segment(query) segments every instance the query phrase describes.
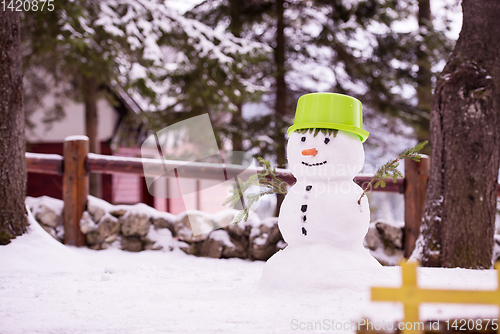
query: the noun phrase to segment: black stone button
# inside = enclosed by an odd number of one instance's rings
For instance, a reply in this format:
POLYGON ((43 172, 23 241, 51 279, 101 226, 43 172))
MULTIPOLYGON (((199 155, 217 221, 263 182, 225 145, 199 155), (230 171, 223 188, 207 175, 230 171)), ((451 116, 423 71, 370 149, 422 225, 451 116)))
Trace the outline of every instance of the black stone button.
POLYGON ((307 218, 305 214, 302 218, 303 218, 303 222, 306 222, 307 218))
POLYGON ((302 234, 305 236, 307 236, 307 231, 303 226, 302 228, 302 234))
POLYGON ((302 205, 301 207, 301 211, 304 212, 306 212, 307 208, 307 205, 302 205))
POLYGON ((307 185, 306 187, 306 191, 310 191, 312 189, 312 185, 307 185))

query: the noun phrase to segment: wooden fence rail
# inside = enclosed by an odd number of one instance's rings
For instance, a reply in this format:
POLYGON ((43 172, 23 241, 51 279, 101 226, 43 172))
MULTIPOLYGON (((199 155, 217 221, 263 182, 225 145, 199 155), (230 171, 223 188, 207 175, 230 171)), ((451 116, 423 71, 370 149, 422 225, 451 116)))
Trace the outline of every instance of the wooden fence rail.
MULTIPOLYGON (((30 172, 59 175, 63 175, 63 187, 65 243, 80 246, 85 246, 85 239, 79 228, 79 222, 87 206, 88 190, 88 173, 117 174, 131 174, 144 177, 144 166, 148 171, 148 176, 162 176, 168 171, 176 170, 179 177, 198 179, 220 179, 221 167, 225 169, 225 174, 228 179, 238 176, 244 177, 259 172, 263 168, 254 168, 244 169, 239 166, 227 164, 223 166, 217 164, 160 160, 142 158, 120 157, 88 153, 88 140, 81 136, 68 137, 64 145, 64 156, 49 154, 26 153, 27 170, 30 172)), ((413 250, 420 228, 420 223, 424 206, 429 172, 429 159, 425 157, 418 163, 409 159, 405 163, 405 179, 398 179, 396 183, 389 179, 385 188, 371 189, 375 191, 395 192, 404 194, 405 202, 405 253, 408 257, 413 250)), ((295 183, 295 179, 288 169, 276 169, 276 175, 283 179, 290 185, 295 183)), ((372 176, 358 176, 353 180, 362 187, 370 182, 372 176)), ((500 185, 498 191, 500 197, 500 185)))
MULTIPOLYGON (((420 322, 419 311, 419 306, 424 303, 457 304, 487 304, 500 306, 500 262, 495 264, 497 275, 498 284, 496 290, 469 290, 431 289, 418 287, 417 262, 407 262, 401 264, 402 280, 402 286, 398 288, 386 287, 371 287, 371 301, 401 302, 404 307, 404 320, 399 324, 402 334, 421 334, 431 332, 437 333, 450 332, 460 332, 459 329, 452 330, 457 326, 452 325, 450 330, 450 320, 442 322, 446 323, 448 328, 444 329, 438 325, 439 329, 424 330, 424 322, 420 322)), ((481 328, 476 328, 479 323, 474 320, 467 320, 467 332, 494 333, 500 334, 500 328, 496 322, 496 329, 493 322, 491 325, 489 320, 487 325, 480 320, 481 324, 481 328), (473 321, 473 328, 470 330, 470 321, 473 321)), ((461 322, 458 326, 462 326, 461 322)))

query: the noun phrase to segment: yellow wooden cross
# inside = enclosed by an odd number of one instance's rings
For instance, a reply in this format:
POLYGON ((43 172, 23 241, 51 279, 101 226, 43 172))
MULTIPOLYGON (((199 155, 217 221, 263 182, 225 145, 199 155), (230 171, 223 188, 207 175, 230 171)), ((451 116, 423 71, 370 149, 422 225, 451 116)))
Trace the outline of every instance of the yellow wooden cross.
MULTIPOLYGON (((371 301, 395 301, 403 303, 404 307, 404 324, 417 324, 419 321, 419 305, 422 303, 451 303, 474 304, 490 304, 500 306, 500 261, 494 266, 497 271, 499 284, 496 290, 490 291, 483 291, 424 289, 418 287, 416 274, 417 262, 409 262, 401 264, 402 272, 403 285, 399 288, 371 287, 371 301)), ((416 333, 423 333, 423 328, 414 325, 412 326, 404 326, 403 334, 416 333)), ((497 329, 497 334, 500 334, 500 327, 498 324, 498 319, 496 319, 497 325, 489 328, 497 329)))

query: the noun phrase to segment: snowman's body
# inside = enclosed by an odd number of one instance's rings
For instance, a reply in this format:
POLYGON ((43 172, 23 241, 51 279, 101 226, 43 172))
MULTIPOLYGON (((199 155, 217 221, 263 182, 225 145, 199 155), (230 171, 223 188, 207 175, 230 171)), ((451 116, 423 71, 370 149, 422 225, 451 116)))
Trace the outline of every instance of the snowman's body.
POLYGON ((356 204, 362 192, 361 188, 351 180, 344 188, 352 188, 349 193, 344 193, 336 182, 325 183, 320 181, 311 181, 303 180, 297 182, 290 190, 283 203, 279 217, 279 228, 284 238, 288 244, 323 243, 339 247, 348 247, 353 244, 362 243, 368 229, 368 224, 363 223, 369 221, 369 210, 366 198, 363 199, 361 205, 356 204), (330 193, 325 194, 326 190, 330 193))
POLYGON ((348 287, 354 282, 361 282, 355 276, 363 275, 365 269, 375 269, 381 267, 363 246, 363 240, 368 229, 370 217, 368 202, 365 196, 358 205, 362 190, 352 179, 361 169, 364 162, 364 151, 359 137, 347 132, 339 131, 336 135, 310 132, 302 133, 295 132, 291 134, 287 147, 289 167, 298 181, 290 189, 282 204, 278 222, 280 230, 288 246, 273 256, 265 266, 261 281, 262 285, 281 287, 348 287))

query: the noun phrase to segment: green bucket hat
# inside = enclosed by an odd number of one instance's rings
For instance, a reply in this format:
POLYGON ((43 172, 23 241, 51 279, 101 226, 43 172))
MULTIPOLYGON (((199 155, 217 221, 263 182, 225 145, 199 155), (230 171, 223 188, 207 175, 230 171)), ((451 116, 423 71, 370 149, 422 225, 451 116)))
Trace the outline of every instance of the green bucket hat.
POLYGON ((288 136, 294 131, 299 129, 316 128, 321 128, 341 130, 355 134, 359 136, 361 141, 365 142, 370 132, 363 130, 362 121, 362 103, 357 99, 346 95, 333 93, 312 93, 301 96, 298 101, 297 108, 293 125, 287 131, 288 136))

